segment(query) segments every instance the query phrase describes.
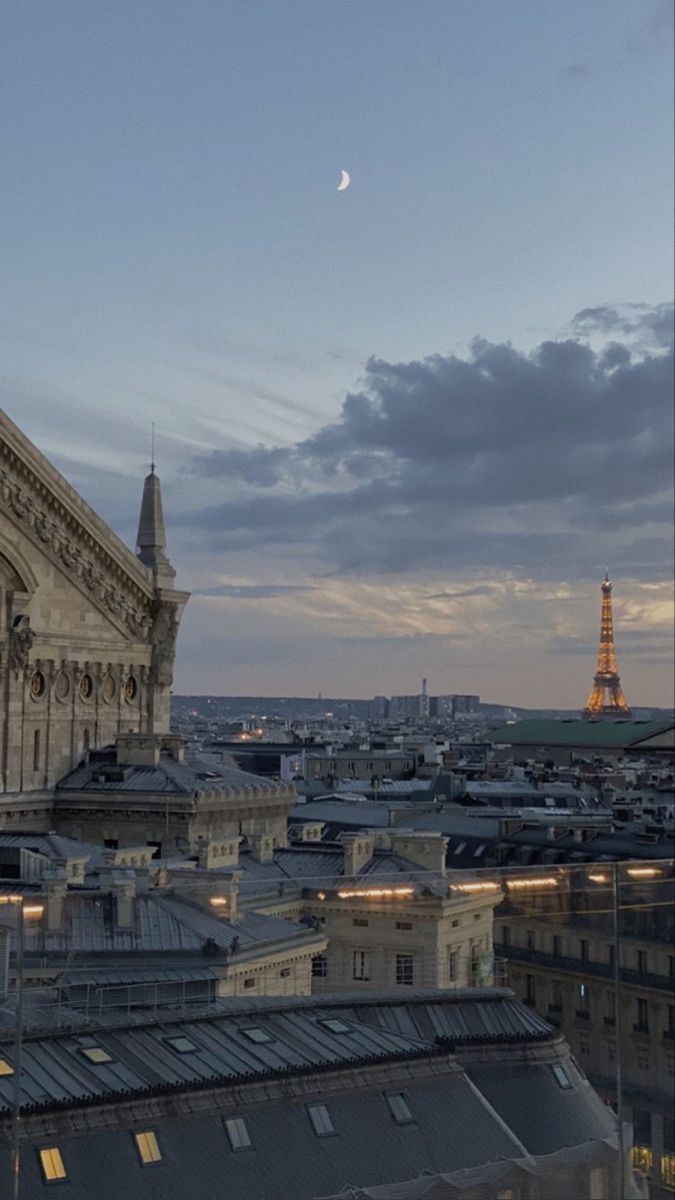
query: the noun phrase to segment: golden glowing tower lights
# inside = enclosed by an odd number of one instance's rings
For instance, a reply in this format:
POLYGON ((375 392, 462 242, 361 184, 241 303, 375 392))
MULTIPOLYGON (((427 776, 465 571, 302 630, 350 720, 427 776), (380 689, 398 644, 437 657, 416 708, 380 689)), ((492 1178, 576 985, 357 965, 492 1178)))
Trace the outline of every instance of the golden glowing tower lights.
POLYGON ((621 687, 614 640, 612 604, 612 585, 607 572, 602 585, 601 629, 599 650, 593 686, 583 713, 584 717, 608 715, 630 716, 630 709, 621 687))

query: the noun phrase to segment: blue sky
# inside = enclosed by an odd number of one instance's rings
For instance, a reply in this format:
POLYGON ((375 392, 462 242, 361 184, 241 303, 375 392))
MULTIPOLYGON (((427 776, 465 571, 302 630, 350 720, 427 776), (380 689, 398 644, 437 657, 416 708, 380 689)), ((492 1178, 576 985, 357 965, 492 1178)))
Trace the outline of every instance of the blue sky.
MULTIPOLYGON (((593 670, 582 648, 596 639, 596 570, 610 557, 631 630, 623 676, 633 676, 636 702, 668 702, 664 612, 669 570, 659 571, 663 489, 629 497, 642 513, 622 544, 609 511, 601 527, 546 563, 547 538, 560 534, 559 491, 539 500, 517 535, 532 534, 531 550, 509 565, 492 540, 480 555, 400 556, 366 565, 384 522, 394 545, 397 520, 463 522, 452 494, 434 516, 409 498, 365 523, 338 511, 355 469, 331 459, 332 481, 305 450, 288 459, 286 474, 260 486, 260 463, 208 458, 209 452, 298 446, 340 422, 348 393, 383 396, 380 374, 367 363, 417 363, 432 355, 469 359, 472 338, 511 343, 526 355, 548 339, 627 342, 635 359, 668 352, 622 320, 573 323, 577 312, 611 306, 618 314, 659 312, 672 295, 672 68, 667 5, 653 0, 338 0, 43 2, 24 1, 3 10, 0 49, 2 405, 126 539, 133 544, 137 481, 145 468, 150 423, 155 420, 174 559, 185 583, 200 592, 222 586, 298 590, 196 596, 186 614, 178 687, 193 690, 347 693, 410 690, 425 673, 436 690, 479 690, 518 702, 575 704, 593 670), (321 531, 309 526, 306 541, 250 531, 271 485, 276 498, 335 495, 321 531), (439 616, 428 596, 483 586, 499 578, 499 591, 458 598, 439 616), (250 501, 240 537, 224 542, 213 534, 250 501), (348 541, 351 529, 361 553, 329 555, 327 547, 348 541), (353 174, 349 191, 336 192, 341 167, 353 174), (579 597, 571 617, 570 600, 550 600, 561 588, 579 597), (551 694, 552 653, 562 693, 551 694), (529 636, 529 670, 520 666, 529 636), (652 555, 633 552, 640 538, 652 555)), ((496 535, 505 533, 503 500, 496 495, 484 518, 496 535)), ((357 468, 377 487, 386 446, 357 468)), ((581 539, 580 505, 598 506, 578 490, 563 497, 575 507, 576 537, 581 539)), ((566 453, 584 433, 572 400, 566 453)), ((543 391, 540 403, 566 407, 567 397, 543 391)), ((616 496, 623 530, 635 514, 616 496)), ((426 393, 409 395, 424 421, 426 393)))

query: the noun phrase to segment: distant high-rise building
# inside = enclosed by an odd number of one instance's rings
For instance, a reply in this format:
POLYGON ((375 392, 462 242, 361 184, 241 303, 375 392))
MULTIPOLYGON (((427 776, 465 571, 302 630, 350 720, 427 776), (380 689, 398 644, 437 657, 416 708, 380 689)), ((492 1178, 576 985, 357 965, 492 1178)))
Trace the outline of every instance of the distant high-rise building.
POLYGON ((607 573, 601 586, 602 594, 600 642, 595 676, 593 686, 583 713, 584 717, 603 716, 631 716, 630 709, 621 687, 614 640, 612 602, 612 584, 607 573))

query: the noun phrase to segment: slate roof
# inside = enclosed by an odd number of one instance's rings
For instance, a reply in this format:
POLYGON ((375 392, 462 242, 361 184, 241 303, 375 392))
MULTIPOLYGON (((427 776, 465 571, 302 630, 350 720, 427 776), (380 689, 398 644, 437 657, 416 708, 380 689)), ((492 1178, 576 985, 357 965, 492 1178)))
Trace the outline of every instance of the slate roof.
POLYGON ((197 757, 181 762, 163 756, 157 766, 127 766, 122 763, 117 765, 114 758, 109 759, 93 756, 91 760, 80 764, 56 783, 56 791, 172 793, 192 796, 196 792, 210 792, 230 789, 237 792, 249 787, 265 794, 286 792, 290 784, 259 776, 227 765, 204 762, 197 757))
MULTIPOLYGON (((277 850, 272 863, 260 864, 246 854, 240 855, 239 863, 242 868, 240 890, 242 895, 256 895, 267 890, 287 881, 301 886, 337 886, 344 882, 344 852, 338 847, 313 848, 309 846, 277 850)), ((372 858, 358 870, 358 878, 394 877, 397 883, 414 883, 434 894, 448 896, 447 882, 427 869, 390 850, 375 849, 372 858)))
POLYGON ((160 892, 141 894, 135 897, 133 925, 123 929, 113 918, 114 897, 110 894, 98 892, 74 892, 67 895, 61 928, 48 930, 45 917, 30 921, 26 928, 26 953, 53 952, 84 954, 102 953, 201 951, 206 938, 212 938, 221 949, 228 949, 236 935, 241 951, 249 947, 309 937, 308 927, 275 917, 247 911, 242 911, 240 923, 234 924, 214 916, 184 899, 160 892))
POLYGON ((563 746, 596 749, 620 749, 672 726, 672 719, 665 719, 637 721, 625 720, 582 720, 568 719, 560 720, 531 718, 505 725, 492 732, 491 739, 493 743, 529 746, 563 746))
MULTIPOLYGON (((192 1195, 212 1200, 226 1189, 228 1200, 303 1200, 340 1193, 350 1185, 366 1187, 524 1158, 540 1145, 560 1147, 612 1136, 615 1120, 567 1056, 558 1039, 543 1022, 541 1032, 528 1032, 527 1023, 537 1019, 503 991, 458 993, 383 994, 362 1005, 353 998, 259 1001, 247 1009, 231 999, 228 1012, 207 1018, 114 1025, 97 1030, 88 1038, 108 1051, 113 1061, 94 1066, 83 1054, 84 1043, 71 1033, 25 1039, 23 1187, 32 1200, 48 1192, 41 1180, 35 1145, 58 1145, 68 1174, 67 1192, 73 1199, 182 1200, 192 1195), (470 1060, 447 1058, 447 1047, 435 1046, 434 1029, 449 1029, 462 1011, 468 1026, 483 1028, 489 1012, 494 1031, 485 1042, 502 1043, 504 1030, 512 1030, 513 1050, 482 1060, 475 1034, 470 1060), (134 1101, 118 1123, 111 1109, 107 1120, 96 1117, 97 1132, 86 1133, 77 1111, 119 1099, 134 1101), (151 1171, 140 1167, 132 1130, 154 1130, 163 1158, 151 1171), (233 1153, 222 1120, 231 1115, 243 1119, 251 1146, 233 1153), (306 1108, 312 1102, 326 1105, 333 1127, 333 1136, 316 1138, 306 1108), (397 1126, 385 1097, 388 1091, 403 1092, 413 1120, 397 1126), (34 1142, 30 1114, 50 1113, 48 1137, 34 1142), (552 1062, 562 1062, 572 1087, 561 1090, 551 1071, 552 1062), (205 1110, 196 1099, 218 1086, 218 1109, 205 1110), (522 1048, 535 1043, 544 1059, 522 1062, 522 1048), (179 1035, 195 1048, 180 1054, 166 1039, 179 1035), (273 1039, 255 1043, 244 1032, 254 1026, 273 1039), (144 1108, 144 1098, 168 1096, 164 1107, 144 1108), (347 1028, 333 1033, 323 1022, 337 1016, 347 1028), (387 1072, 374 1083, 368 1067, 380 1065, 387 1072), (531 1103, 539 1105, 531 1131, 527 1126, 531 1103), (249 1089, 258 1080, 265 1088, 249 1089)), ((0 1102, 9 1113, 13 1077, 0 1077, 0 1102)), ((8 1168, 7 1150, 0 1151, 0 1173, 8 1168)), ((0 1053, 11 1055, 11 1041, 5 1038, 0 1053)))

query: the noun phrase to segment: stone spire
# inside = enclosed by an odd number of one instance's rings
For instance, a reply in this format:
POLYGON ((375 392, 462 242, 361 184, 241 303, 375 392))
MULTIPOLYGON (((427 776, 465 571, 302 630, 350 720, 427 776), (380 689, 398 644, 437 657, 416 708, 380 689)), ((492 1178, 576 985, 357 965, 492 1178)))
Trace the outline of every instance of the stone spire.
POLYGON ((166 539, 163 514, 160 481, 155 472, 155 465, 152 461, 150 473, 145 477, 137 540, 137 555, 141 562, 152 571, 158 585, 171 588, 175 573, 165 553, 166 539))

